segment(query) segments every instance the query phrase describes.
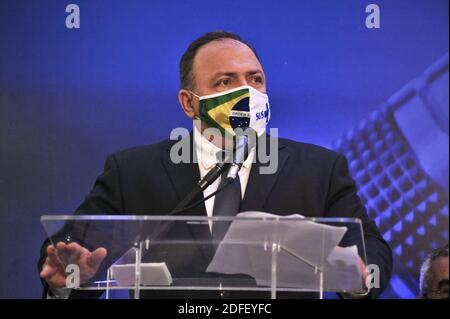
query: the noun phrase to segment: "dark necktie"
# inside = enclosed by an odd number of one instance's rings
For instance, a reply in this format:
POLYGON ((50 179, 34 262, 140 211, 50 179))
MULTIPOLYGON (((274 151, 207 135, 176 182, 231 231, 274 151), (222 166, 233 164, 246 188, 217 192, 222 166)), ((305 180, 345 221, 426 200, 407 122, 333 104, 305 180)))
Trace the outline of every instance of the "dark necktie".
MULTIPOLYGON (((236 216, 239 212, 241 201, 241 186, 239 177, 238 175, 234 181, 215 196, 213 211, 213 216, 216 217, 232 216, 236 216)), ((231 222, 223 221, 215 222, 212 227, 212 237, 217 246, 225 235, 228 229, 231 222)), ((223 173, 218 189, 219 189, 228 183, 227 178, 228 171, 223 173)))

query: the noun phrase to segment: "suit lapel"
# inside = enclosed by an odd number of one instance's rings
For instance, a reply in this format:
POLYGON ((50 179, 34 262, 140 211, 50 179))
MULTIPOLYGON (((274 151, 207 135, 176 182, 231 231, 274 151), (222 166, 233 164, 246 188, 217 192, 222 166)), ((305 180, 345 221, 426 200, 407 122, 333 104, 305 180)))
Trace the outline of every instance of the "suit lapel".
MULTIPOLYGON (((270 193, 276 182, 281 171, 289 156, 285 147, 279 139, 278 142, 278 167, 275 173, 271 174, 261 174, 260 169, 263 165, 257 156, 256 162, 252 166, 244 197, 241 206, 240 211, 257 210, 261 210, 268 199, 270 193)), ((177 196, 179 202, 193 189, 200 178, 199 170, 197 161, 193 162, 196 158, 195 149, 193 141, 193 133, 184 138, 189 140, 191 153, 191 159, 190 163, 182 163, 174 164, 170 158, 170 147, 167 151, 163 159, 163 164, 177 196)), ((193 239, 199 242, 206 242, 212 239, 208 224, 188 227, 193 239)), ((196 207, 177 214, 183 216, 207 216, 205 205, 202 203, 196 207)), ((212 245, 201 245, 201 251, 206 260, 211 260, 214 254, 214 250, 212 245)), ((273 142, 274 137, 264 137, 262 141, 266 144, 266 149, 270 151, 269 143, 273 142)), ((193 201, 198 201, 204 198, 202 193, 193 201)), ((173 208, 179 203, 173 203, 173 208)))
MULTIPOLYGON (((173 208, 186 197, 196 185, 200 177, 198 163, 193 159, 196 159, 195 150, 192 139, 192 132, 188 136, 184 137, 181 143, 185 143, 186 147, 182 151, 189 151, 189 161, 186 163, 174 163, 170 156, 170 150, 177 142, 168 147, 163 157, 162 162, 171 183, 178 197, 178 202, 173 204, 173 208)), ((177 215, 183 215, 206 216, 206 210, 204 204, 201 204, 193 209, 185 211, 177 215)), ((190 203, 203 199, 203 195, 201 194, 190 203)))
MULTIPOLYGON (((278 178, 281 171, 289 156, 285 146, 279 139, 278 141, 278 167, 275 173, 271 174, 261 174, 259 169, 263 166, 258 157, 255 163, 253 163, 245 193, 240 209, 241 212, 253 210, 260 211, 264 206, 274 185, 278 178)), ((267 135, 264 139, 266 142, 266 150, 270 150, 269 143, 273 143, 275 138, 271 137, 267 135)))
MULTIPOLYGON (((261 210, 264 206, 275 183, 289 156, 285 145, 278 139, 278 167, 275 173, 271 174, 260 174, 260 168, 266 164, 261 163, 260 159, 256 155, 256 162, 252 166, 248 182, 243 200, 241 204, 240 211, 255 210, 261 210)), ((180 201, 193 189, 200 178, 198 163, 191 160, 195 158, 195 150, 193 142, 193 132, 184 139, 188 139, 193 150, 190 163, 182 163, 176 164, 171 161, 170 156, 170 147, 164 157, 163 163, 167 173, 180 201)), ((178 215, 207 216, 205 205, 203 203, 192 209, 186 210, 178 215)), ((269 144, 272 143, 275 138, 268 136, 263 138, 261 142, 266 144, 266 149, 270 150, 269 144)), ((197 201, 203 199, 203 194, 201 194, 194 200, 197 201)), ((210 237, 210 233, 208 228, 206 234, 210 237)), ((174 208, 177 203, 173 203, 174 208)))
MULTIPOLYGON (((200 178, 199 168, 196 160, 195 147, 193 143, 193 132, 184 139, 189 139, 190 153, 191 151, 189 163, 173 163, 170 157, 170 148, 168 148, 163 160, 163 164, 169 178, 178 198, 178 202, 173 204, 174 207, 187 196, 196 185, 200 178)), ((210 242, 212 238, 208 224, 190 225, 188 228, 192 238, 198 242, 210 242)), ((200 205, 177 214, 177 216, 207 216, 206 208, 203 202, 200 205)), ((200 245, 202 253, 206 260, 211 260, 214 253, 212 245, 200 245)), ((201 192, 190 204, 201 200, 204 198, 201 192)))

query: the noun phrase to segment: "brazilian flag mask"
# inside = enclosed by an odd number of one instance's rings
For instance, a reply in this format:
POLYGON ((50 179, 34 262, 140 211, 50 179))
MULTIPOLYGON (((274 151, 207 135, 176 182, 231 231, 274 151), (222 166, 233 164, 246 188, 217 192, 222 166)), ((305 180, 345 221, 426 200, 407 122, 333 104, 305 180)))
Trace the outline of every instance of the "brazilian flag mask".
POLYGON ((241 86, 241 87, 211 95, 199 96, 192 92, 195 96, 199 97, 200 119, 210 127, 214 127, 220 130, 224 134, 226 132, 234 136, 234 129, 239 128, 245 129, 249 127, 255 130, 258 136, 264 133, 270 118, 270 109, 268 96, 250 86, 241 86))

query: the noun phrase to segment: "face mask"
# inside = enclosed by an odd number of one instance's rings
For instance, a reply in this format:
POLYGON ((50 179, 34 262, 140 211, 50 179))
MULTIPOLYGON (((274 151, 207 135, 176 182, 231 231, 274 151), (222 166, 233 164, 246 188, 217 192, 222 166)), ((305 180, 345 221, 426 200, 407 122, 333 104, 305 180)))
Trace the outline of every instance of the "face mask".
POLYGON ((200 119, 210 127, 218 128, 222 133, 226 132, 234 136, 234 129, 239 128, 245 129, 249 127, 255 130, 259 136, 264 133, 270 118, 270 108, 267 94, 262 93, 250 86, 242 86, 237 88, 215 94, 203 96, 199 96, 192 92, 195 96, 199 97, 200 119))

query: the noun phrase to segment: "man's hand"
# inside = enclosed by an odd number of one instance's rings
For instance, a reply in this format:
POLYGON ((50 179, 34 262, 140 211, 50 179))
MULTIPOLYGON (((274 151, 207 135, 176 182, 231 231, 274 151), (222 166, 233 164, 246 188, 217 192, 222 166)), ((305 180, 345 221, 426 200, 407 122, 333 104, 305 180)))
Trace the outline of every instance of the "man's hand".
POLYGON ((40 277, 46 281, 51 288, 61 288, 66 287, 66 273, 65 269, 67 265, 74 264, 78 266, 80 271, 80 283, 86 283, 95 275, 107 254, 107 250, 101 247, 92 252, 76 243, 65 244, 64 242, 58 242, 55 246, 50 244, 47 248, 47 257, 40 274, 40 277))
MULTIPOLYGON (((361 273, 362 277, 363 284, 364 288, 367 288, 366 281, 368 277, 370 274, 367 269, 366 265, 360 256, 358 254, 357 259, 357 265, 361 273)), ((345 247, 336 246, 335 249, 338 250, 339 250, 345 247)))
POLYGON ((370 274, 367 270, 367 268, 364 262, 361 258, 362 257, 358 256, 358 266, 361 272, 363 281, 364 287, 367 288, 366 283, 366 281, 368 277, 370 274))

